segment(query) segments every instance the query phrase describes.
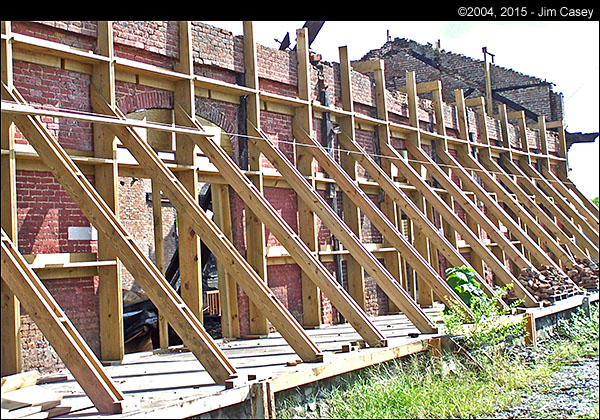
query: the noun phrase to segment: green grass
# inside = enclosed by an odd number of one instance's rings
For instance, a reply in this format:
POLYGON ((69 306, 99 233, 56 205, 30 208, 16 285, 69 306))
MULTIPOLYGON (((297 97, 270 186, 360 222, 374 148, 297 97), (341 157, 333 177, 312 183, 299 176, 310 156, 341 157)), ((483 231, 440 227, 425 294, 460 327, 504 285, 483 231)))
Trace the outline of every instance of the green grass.
MULTIPOLYGON (((480 352, 473 353, 484 369, 478 370, 467 364, 465 359, 455 354, 444 353, 440 358, 433 358, 426 352, 374 367, 347 388, 322 393, 312 411, 300 412, 285 409, 278 412, 280 418, 300 417, 331 418, 480 418, 519 403, 523 396, 544 385, 555 372, 569 362, 598 353, 598 308, 596 304, 592 310, 592 318, 587 318, 581 311, 568 322, 562 322, 555 338, 539 345, 536 352, 528 352, 524 346, 491 346, 480 352)), ((598 408, 587 418, 597 418, 598 408)))

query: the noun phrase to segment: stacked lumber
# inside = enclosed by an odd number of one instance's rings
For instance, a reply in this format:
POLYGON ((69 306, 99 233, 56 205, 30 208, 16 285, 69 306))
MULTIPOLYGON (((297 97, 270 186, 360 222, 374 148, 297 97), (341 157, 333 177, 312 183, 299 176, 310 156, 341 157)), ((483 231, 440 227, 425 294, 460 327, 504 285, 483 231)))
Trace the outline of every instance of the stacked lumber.
POLYGON ((517 278, 526 289, 539 301, 550 304, 557 300, 580 293, 580 289, 570 278, 566 276, 558 269, 545 265, 536 268, 532 267, 523 268, 517 278))
POLYGON ((36 384, 40 374, 36 371, 26 372, 7 376, 2 378, 1 393, 1 419, 44 419, 59 416, 70 412, 71 407, 61 405, 62 400, 62 396, 45 388, 36 384))
POLYGON ((589 291, 594 290, 598 290, 599 286, 599 266, 588 258, 581 259, 579 258, 575 258, 575 263, 570 270, 566 271, 569 277, 576 285, 589 291))

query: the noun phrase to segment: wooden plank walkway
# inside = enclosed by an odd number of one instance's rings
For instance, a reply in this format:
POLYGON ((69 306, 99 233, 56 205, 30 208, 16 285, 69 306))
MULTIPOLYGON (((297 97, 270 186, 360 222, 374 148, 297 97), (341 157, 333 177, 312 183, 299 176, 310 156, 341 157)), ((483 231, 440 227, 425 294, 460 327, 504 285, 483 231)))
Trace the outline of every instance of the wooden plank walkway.
MULTIPOLYGON (((129 410, 117 416, 99 414, 76 381, 69 373, 66 381, 39 385, 63 396, 62 405, 71 406, 72 412, 59 418, 77 419, 82 418, 181 418, 206 412, 250 399, 250 386, 252 382, 269 379, 274 392, 334 376, 427 349, 429 340, 440 334, 421 334, 405 315, 397 314, 370 318, 388 340, 388 347, 362 348, 356 351, 342 352, 342 346, 363 339, 348 323, 305 331, 323 351, 324 357, 323 362, 293 364, 299 359, 295 352, 279 333, 272 333, 268 337, 231 340, 216 340, 218 345, 238 371, 239 377, 229 386, 217 385, 192 353, 173 346, 169 350, 128 354, 121 364, 105 367, 107 372, 125 396, 130 405, 129 410)), ((440 322, 440 315, 443 305, 437 303, 432 307, 423 309, 431 319, 440 322)))

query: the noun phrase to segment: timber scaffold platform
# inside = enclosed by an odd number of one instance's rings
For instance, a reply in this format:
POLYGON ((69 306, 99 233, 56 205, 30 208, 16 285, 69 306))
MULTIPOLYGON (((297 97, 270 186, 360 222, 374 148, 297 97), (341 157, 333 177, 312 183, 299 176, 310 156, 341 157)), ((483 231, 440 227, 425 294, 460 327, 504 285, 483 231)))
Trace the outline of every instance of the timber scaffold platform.
MULTIPOLYGON (((522 269, 547 265, 564 274, 578 258, 598 261, 598 210, 567 177, 566 142, 563 122, 540 119, 530 128, 523 112, 509 112, 502 105, 494 115, 483 98, 467 99, 456 89, 454 104, 443 103, 441 81, 418 83, 414 72, 406 72, 406 116, 388 110, 390 96, 385 87, 384 61, 349 62, 347 47, 340 47, 339 75, 342 108, 313 100, 307 28, 297 30, 297 96, 285 96, 261 90, 252 22, 244 22, 243 50, 244 82, 236 84, 195 74, 192 21, 179 22, 179 58, 173 70, 115 55, 113 22, 99 22, 93 52, 11 31, 11 22, 2 21, 2 376, 21 371, 19 320, 21 303, 60 357, 97 413, 125 416, 139 408, 139 398, 129 398, 122 386, 130 375, 150 384, 171 367, 185 373, 174 377, 183 394, 229 392, 264 394, 309 382, 309 375, 335 375, 426 349, 440 336, 436 319, 440 304, 461 306, 468 316, 471 311, 448 285, 439 269, 441 255, 448 266, 472 266, 486 294, 496 296, 494 286, 513 285, 512 296, 531 309, 541 302, 516 278, 522 269), (157 196, 163 193, 179 214, 179 254, 187 262, 199 254, 199 237, 217 258, 224 341, 216 342, 203 327, 200 264, 181 264, 182 291, 179 296, 164 278, 164 261, 153 262, 134 241, 117 214, 118 176, 126 173, 151 179, 157 196), (18 251, 16 175, 18 167, 50 171, 98 232, 97 259, 62 265, 36 265, 18 251), (188 353, 173 355, 170 349, 128 364, 124 353, 121 263, 131 273, 161 314, 161 336, 164 340, 167 323, 179 334, 188 353), (15 60, 80 72, 90 78, 90 114, 32 106, 24 99, 12 74, 15 60), (90 274, 99 276, 100 355, 94 354, 41 280, 90 274), (242 170, 196 114, 198 96, 245 106, 248 168, 242 170), (115 102, 118 81, 173 92, 173 125, 129 119, 115 102), (299 322, 266 283, 267 265, 288 260, 301 268, 303 321, 299 322), (93 153, 69 151, 45 124, 45 117, 88 122, 93 127, 93 153), (295 156, 292 162, 261 124, 262 111, 291 117, 295 156), (292 188, 298 198, 298 232, 293 229, 262 193, 265 186, 292 188), (228 191, 234 191, 246 206, 246 256, 233 245, 228 191), (352 79, 356 74, 369 74, 374 84, 377 117, 355 110, 352 79), (367 273, 388 298, 391 317, 372 318, 366 314, 364 282, 367 273), (250 298, 250 331, 263 339, 229 340, 240 337, 237 286, 250 298), (172 158, 167 159, 141 133, 140 129, 170 133, 175 138, 172 158), (339 156, 315 137, 313 124, 318 119, 322 125, 335 122, 339 156), (346 321, 342 325, 320 329, 322 292, 346 321), (198 204, 199 182, 214 184, 214 221, 198 204), (320 249, 316 233, 318 219, 342 245, 334 251, 320 249), (347 264, 347 287, 342 286, 325 266, 337 253, 347 264), (369 220, 384 239, 378 247, 361 241, 361 216, 369 220), (330 185, 343 195, 343 215, 320 193, 330 185), (373 132, 375 153, 366 150, 358 139, 357 130, 373 132), (272 369, 251 359, 262 357, 249 349, 266 349, 272 369), (337 354, 343 341, 359 343, 359 351, 337 354), (265 228, 274 235, 282 247, 266 248, 265 228), (291 358, 303 367, 288 378, 284 372, 291 358), (117 150, 127 150, 136 163, 119 162, 117 150), (28 141, 27 149, 15 144, 15 128, 28 141), (273 378, 271 382, 260 381, 235 387, 244 378, 273 378), (199 158, 207 158, 215 169, 200 167, 199 158), (379 207, 366 193, 382 195, 379 207), (410 221, 412 234, 406 236, 403 221, 410 221), (145 367, 129 374, 131 364, 145 367), (454 209, 464 209, 464 221, 454 209), (431 112, 422 112, 424 100, 431 112), (86 178, 94 174, 94 185, 86 178)), ((217 408, 220 399, 202 398, 205 407, 195 414, 182 408, 182 418, 217 408)), ((260 398, 257 416, 269 416, 268 398, 260 398)), ((155 241, 159 250, 163 241, 158 234, 155 241)))

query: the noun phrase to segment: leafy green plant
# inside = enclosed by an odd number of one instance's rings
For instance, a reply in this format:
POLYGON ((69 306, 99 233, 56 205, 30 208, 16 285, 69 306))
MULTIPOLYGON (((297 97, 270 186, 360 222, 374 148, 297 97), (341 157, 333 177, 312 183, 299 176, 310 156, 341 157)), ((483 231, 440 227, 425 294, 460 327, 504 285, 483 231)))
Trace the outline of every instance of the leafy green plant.
POLYGON ((486 297, 481 287, 480 283, 475 280, 475 270, 469 267, 464 266, 447 268, 445 272, 447 282, 464 302, 470 307, 471 307, 476 298, 486 297))
POLYGON ((596 198, 592 199, 592 201, 598 208, 599 206, 600 208, 599 203, 600 198, 598 197, 594 197, 596 198))
POLYGON ((456 304, 451 304, 446 307, 442 315, 442 319, 448 334, 454 335, 463 334, 463 345, 471 350, 484 346, 493 346, 511 339, 521 339, 525 333, 524 322, 512 323, 499 322, 501 317, 511 312, 514 308, 523 302, 519 300, 514 302, 506 308, 498 302, 506 296, 513 285, 509 284, 503 288, 495 288, 496 296, 488 297, 483 291, 480 284, 475 279, 475 270, 465 266, 448 268, 445 273, 448 283, 463 301, 468 305, 474 317, 470 320, 463 309, 456 304), (463 327, 469 322, 468 328, 463 327))

